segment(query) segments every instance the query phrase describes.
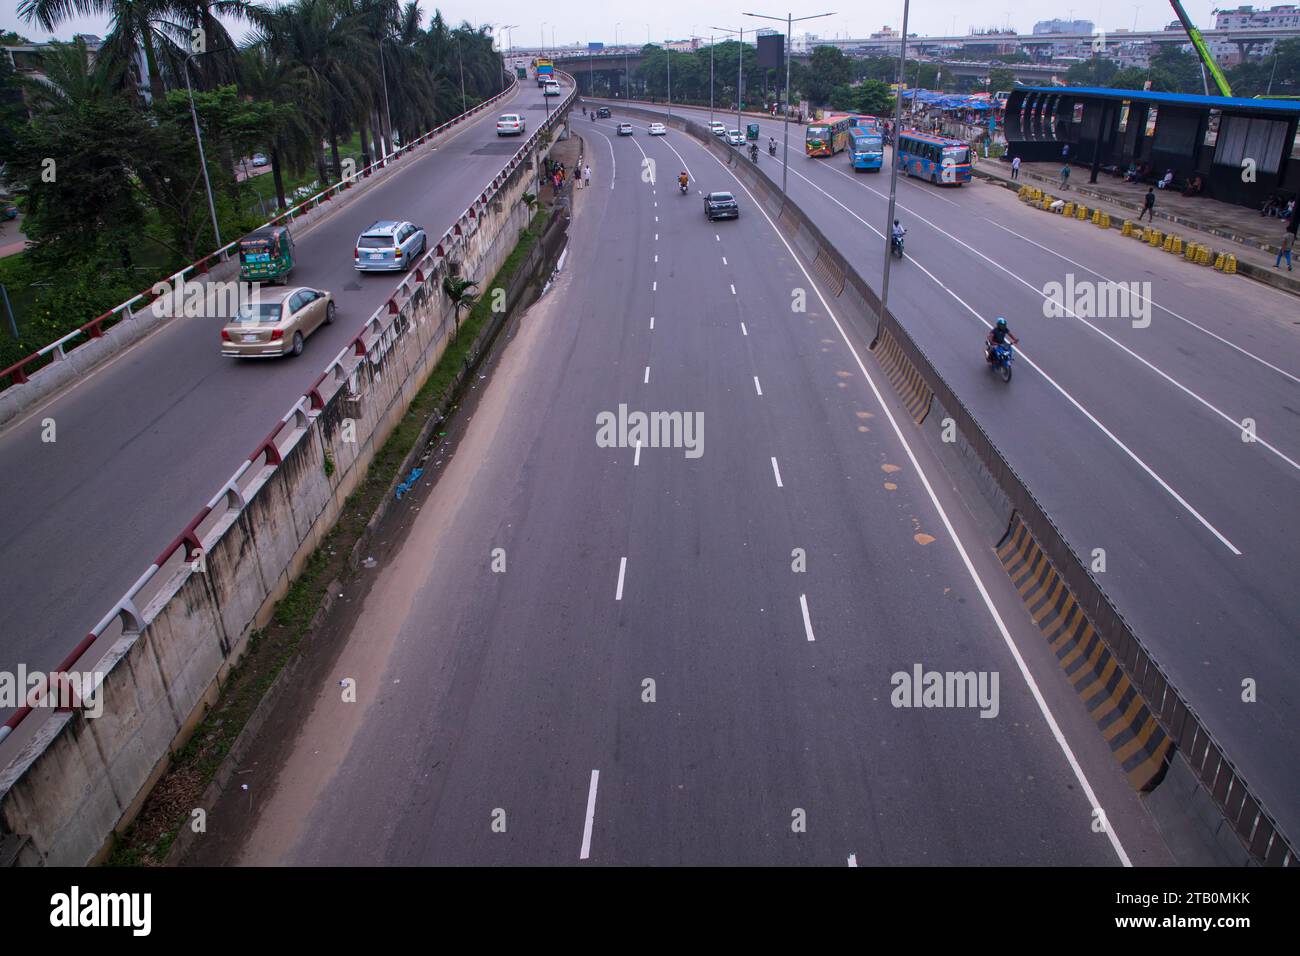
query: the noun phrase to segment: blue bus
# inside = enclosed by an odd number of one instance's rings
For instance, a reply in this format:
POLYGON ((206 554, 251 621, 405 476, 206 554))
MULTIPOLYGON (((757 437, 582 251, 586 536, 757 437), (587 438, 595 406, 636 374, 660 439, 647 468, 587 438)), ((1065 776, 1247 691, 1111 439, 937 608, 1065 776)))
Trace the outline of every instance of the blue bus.
POLYGON ((881 133, 877 130, 867 131, 856 127, 852 132, 849 150, 851 167, 855 170, 881 171, 883 162, 883 141, 881 133))
POLYGON ((961 141, 912 130, 907 130, 900 133, 897 139, 896 156, 900 164, 900 171, 906 175, 929 180, 932 184, 959 185, 970 181, 972 163, 969 144, 961 141))

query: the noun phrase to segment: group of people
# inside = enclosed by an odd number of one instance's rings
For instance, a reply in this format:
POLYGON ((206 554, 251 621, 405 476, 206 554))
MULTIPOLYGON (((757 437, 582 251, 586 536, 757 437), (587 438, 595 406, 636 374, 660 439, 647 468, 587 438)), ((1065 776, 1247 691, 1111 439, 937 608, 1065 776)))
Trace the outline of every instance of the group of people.
POLYGON ((552 160, 548 161, 547 176, 557 196, 563 193, 565 187, 571 178, 575 188, 582 188, 590 185, 591 177, 591 169, 589 165, 582 163, 581 157, 571 173, 565 163, 552 160))
POLYGON ((1275 216, 1282 219, 1291 219, 1295 211, 1296 205, 1296 199, 1292 198, 1288 201, 1284 201, 1283 197, 1275 193, 1269 196, 1261 208, 1261 216, 1275 216))

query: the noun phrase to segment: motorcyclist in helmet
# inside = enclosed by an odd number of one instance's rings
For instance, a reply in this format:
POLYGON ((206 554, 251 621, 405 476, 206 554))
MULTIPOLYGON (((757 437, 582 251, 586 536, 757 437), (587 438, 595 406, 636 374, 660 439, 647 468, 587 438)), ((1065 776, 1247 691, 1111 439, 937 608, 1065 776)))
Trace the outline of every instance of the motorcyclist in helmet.
POLYGON ((770 155, 775 155, 777 147, 777 145, 774 137, 769 137, 769 143, 768 150, 770 155))
POLYGON ((994 361, 994 350, 995 346, 1010 344, 1018 344, 1018 339, 1010 330, 1005 318, 999 317, 987 336, 986 347, 986 358, 991 365, 994 361))
POLYGON ((751 160, 757 163, 758 155, 758 150, 757 143, 751 143, 749 149, 751 160))
POLYGON ((680 172, 680 173, 677 179, 680 186, 684 187, 688 185, 689 180, 687 172, 684 170, 680 172))

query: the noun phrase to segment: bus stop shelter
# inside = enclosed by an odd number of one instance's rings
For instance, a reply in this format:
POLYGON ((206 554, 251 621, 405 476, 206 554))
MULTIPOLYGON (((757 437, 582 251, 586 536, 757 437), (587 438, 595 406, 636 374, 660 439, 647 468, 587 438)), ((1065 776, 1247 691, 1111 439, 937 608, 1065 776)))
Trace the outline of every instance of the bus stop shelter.
POLYGON ((1008 153, 1027 162, 1068 160, 1074 165, 1091 166, 1093 180, 1100 171, 1124 170, 1130 165, 1149 165, 1157 178, 1172 169, 1179 184, 1202 176, 1204 194, 1225 202, 1260 207, 1272 193, 1292 197, 1300 195, 1300 144, 1296 143, 1300 101, 1224 97, 1101 88, 1016 88, 1008 98, 1004 119, 1008 153))

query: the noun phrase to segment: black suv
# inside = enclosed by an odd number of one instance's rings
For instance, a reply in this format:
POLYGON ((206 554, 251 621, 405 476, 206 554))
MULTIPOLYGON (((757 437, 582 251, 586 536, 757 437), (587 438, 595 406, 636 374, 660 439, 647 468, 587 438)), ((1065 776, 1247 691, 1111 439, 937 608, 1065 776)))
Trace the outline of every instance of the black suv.
POLYGON ((713 221, 717 219, 738 218, 739 214, 738 204, 734 196, 728 192, 711 192, 704 197, 704 204, 706 216, 709 221, 713 221))
POLYGON ((597 118, 610 118, 611 114, 609 107, 599 107, 596 112, 597 118))

